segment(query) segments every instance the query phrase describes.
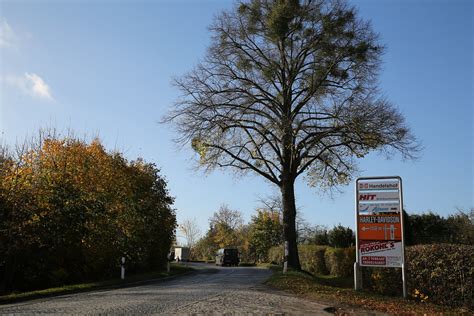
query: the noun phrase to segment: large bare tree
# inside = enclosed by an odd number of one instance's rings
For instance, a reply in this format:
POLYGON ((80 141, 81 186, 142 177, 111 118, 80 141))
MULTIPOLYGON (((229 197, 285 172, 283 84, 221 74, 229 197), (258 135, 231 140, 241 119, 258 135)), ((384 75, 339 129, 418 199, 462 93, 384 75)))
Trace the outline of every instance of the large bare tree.
POLYGON ((300 269, 296 240, 295 221, 296 212, 294 186, 298 176, 305 175, 310 185, 331 187, 349 182, 355 169, 355 160, 376 149, 386 152, 399 151, 404 158, 410 158, 417 149, 416 142, 399 111, 380 95, 377 88, 377 78, 381 55, 384 49, 378 42, 377 36, 368 23, 359 18, 355 9, 344 1, 308 0, 254 0, 245 2, 237 2, 234 10, 221 13, 210 27, 212 41, 205 57, 191 72, 176 80, 176 84, 183 94, 167 117, 168 121, 173 121, 180 136, 177 141, 184 144, 190 143, 200 156, 200 164, 210 169, 217 167, 231 167, 240 172, 252 171, 279 187, 282 197, 285 240, 289 242, 289 267, 300 269))

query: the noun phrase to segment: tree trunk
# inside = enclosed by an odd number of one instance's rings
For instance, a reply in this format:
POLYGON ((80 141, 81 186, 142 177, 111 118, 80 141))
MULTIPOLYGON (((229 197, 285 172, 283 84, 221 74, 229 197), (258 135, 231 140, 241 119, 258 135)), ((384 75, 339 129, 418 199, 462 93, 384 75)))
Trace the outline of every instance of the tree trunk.
POLYGON ((295 221, 296 219, 296 210, 294 188, 294 179, 288 178, 283 178, 282 180, 280 189, 281 189, 283 209, 283 218, 284 240, 286 242, 288 242, 288 268, 296 270, 301 270, 301 266, 299 260, 297 245, 297 238, 295 221))

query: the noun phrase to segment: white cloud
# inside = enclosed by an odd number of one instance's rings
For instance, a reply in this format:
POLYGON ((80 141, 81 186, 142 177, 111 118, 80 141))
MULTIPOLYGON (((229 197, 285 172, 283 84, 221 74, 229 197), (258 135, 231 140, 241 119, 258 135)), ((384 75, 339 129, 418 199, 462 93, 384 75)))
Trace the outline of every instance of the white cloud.
POLYGON ((0 19, 0 47, 13 47, 16 45, 17 37, 15 33, 6 20, 2 19, 0 19))
POLYGON ((51 93, 50 88, 40 76, 34 73, 26 73, 22 76, 6 76, 3 80, 8 84, 15 87, 28 94, 34 97, 41 98, 41 99, 54 100, 51 93))
MULTIPOLYGON (((40 76, 34 73, 28 73, 28 72, 23 75, 14 75, 4 76, 0 73, 0 83, 14 87, 31 96, 37 98, 49 100, 53 100, 50 88, 40 76)), ((16 50, 18 49, 19 38, 5 19, 0 17, 0 49, 7 48, 12 48, 16 50)))
POLYGON ((30 93, 31 93, 35 96, 37 96, 43 98, 52 99, 52 98, 49 86, 45 83, 43 79, 37 75, 33 73, 32 74, 26 73, 25 72, 25 77, 28 82, 28 86, 30 93))

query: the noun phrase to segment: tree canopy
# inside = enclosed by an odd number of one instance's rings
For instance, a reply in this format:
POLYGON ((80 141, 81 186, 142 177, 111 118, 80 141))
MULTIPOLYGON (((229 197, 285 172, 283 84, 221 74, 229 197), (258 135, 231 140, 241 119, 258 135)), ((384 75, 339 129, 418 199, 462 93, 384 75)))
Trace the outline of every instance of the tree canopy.
POLYGON ((248 232, 248 227, 244 224, 241 211, 230 209, 226 204, 222 204, 218 211, 214 212, 213 216, 209 220, 209 228, 205 236, 200 239, 196 244, 193 255, 195 259, 215 259, 215 253, 219 248, 230 247, 238 247, 241 254, 246 252, 248 248, 248 242, 247 238, 248 232))
POLYGON ((455 214, 450 215, 446 218, 432 212, 428 212, 423 214, 406 214, 404 219, 405 223, 406 239, 405 243, 408 245, 425 244, 442 243, 461 244, 474 245, 474 208, 472 208, 468 211, 464 211, 460 210, 455 214))
POLYGON ((183 94, 166 119, 174 122, 179 135, 178 142, 191 145, 199 155, 200 164, 208 169, 219 167, 231 167, 239 173, 252 171, 280 187, 284 211, 283 217, 285 236, 290 245, 290 266, 299 269, 296 246, 294 182, 297 177, 304 174, 309 184, 326 188, 348 183, 356 168, 356 160, 375 150, 390 153, 397 150, 405 158, 412 158, 419 148, 401 113, 379 92, 377 78, 384 48, 369 23, 359 18, 356 9, 341 0, 254 0, 238 2, 233 10, 221 13, 210 27, 212 38, 206 57, 191 71, 174 82, 183 94))
POLYGON ((265 209, 257 209, 257 214, 253 216, 250 225, 250 232, 249 237, 250 247, 252 250, 255 261, 262 262, 268 262, 268 252, 271 247, 281 245, 283 241, 283 228, 281 222, 280 212, 276 212, 265 209))
POLYGON ((27 142, 16 148, 16 154, 0 154, 0 235, 0 284, 3 290, 28 289, 103 278, 117 273, 119 257, 126 256, 129 271, 159 268, 165 262, 176 225, 175 213, 172 208, 173 198, 169 195, 166 182, 155 165, 142 160, 128 161, 120 153, 107 151, 98 140, 88 142, 72 137, 59 137, 53 134, 41 133, 34 142, 27 142))

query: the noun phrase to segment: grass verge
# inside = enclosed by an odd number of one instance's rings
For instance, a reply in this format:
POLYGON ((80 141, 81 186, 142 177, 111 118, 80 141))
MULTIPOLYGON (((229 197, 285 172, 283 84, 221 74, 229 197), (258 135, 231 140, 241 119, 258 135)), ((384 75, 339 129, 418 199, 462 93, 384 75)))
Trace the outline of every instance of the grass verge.
POLYGON ((336 308, 336 314, 345 314, 353 312, 355 310, 368 310, 377 311, 394 314, 418 313, 427 314, 444 314, 463 313, 467 314, 471 311, 459 308, 451 308, 430 303, 404 299, 400 297, 389 297, 363 291, 354 291, 352 278, 340 278, 332 276, 315 276, 308 273, 290 271, 285 274, 281 273, 281 266, 277 272, 276 268, 272 268, 274 273, 265 283, 271 287, 291 293, 308 299, 320 301, 336 308))
POLYGON ((171 264, 171 268, 169 273, 165 271, 159 271, 127 276, 125 280, 117 279, 112 279, 103 281, 70 285, 66 285, 59 287, 45 289, 26 292, 16 293, 0 296, 0 305, 3 304, 11 303, 33 299, 53 296, 76 293, 94 290, 113 288, 131 285, 138 283, 143 283, 154 280, 166 278, 186 273, 194 270, 193 268, 176 264, 171 264))

